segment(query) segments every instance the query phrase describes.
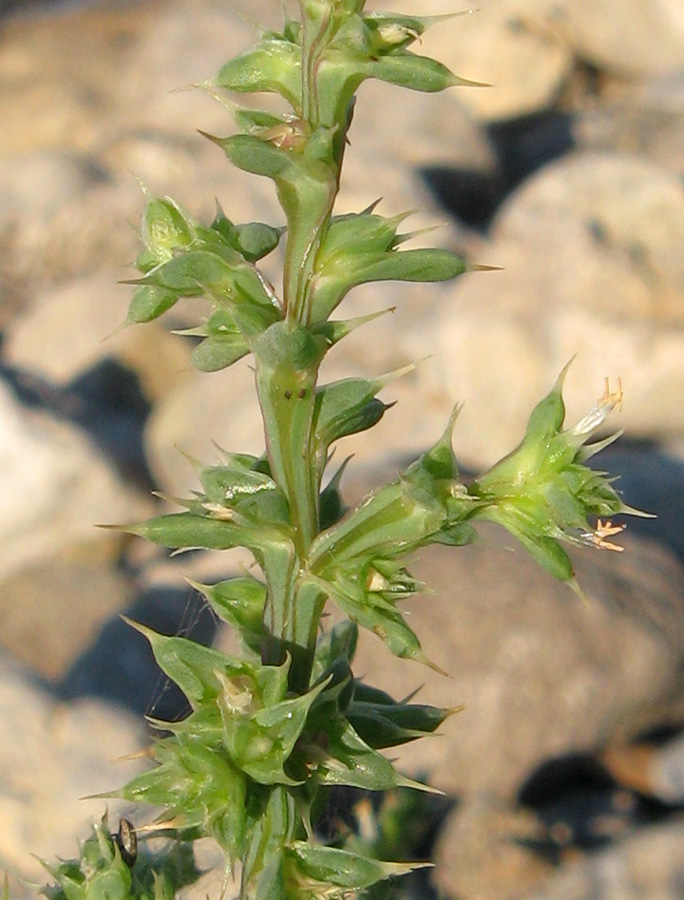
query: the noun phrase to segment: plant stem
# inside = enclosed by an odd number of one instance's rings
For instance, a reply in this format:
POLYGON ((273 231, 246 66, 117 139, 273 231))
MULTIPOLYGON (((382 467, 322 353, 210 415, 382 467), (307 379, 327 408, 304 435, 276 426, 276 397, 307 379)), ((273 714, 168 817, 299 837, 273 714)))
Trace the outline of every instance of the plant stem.
POLYGON ((319 476, 313 440, 315 393, 319 365, 325 349, 324 343, 316 338, 306 329, 283 321, 273 325, 261 336, 255 347, 257 389, 263 417, 267 449, 272 475, 287 497, 296 558, 293 576, 282 591, 269 590, 266 619, 273 638, 266 650, 264 661, 273 664, 281 664, 287 652, 292 656, 291 683, 299 686, 308 681, 322 603, 316 601, 306 604, 306 609, 298 610, 295 581, 297 573, 306 569, 310 545, 319 532, 319 476))
MULTIPOLYGON (((331 6, 322 7, 300 0, 303 22, 301 113, 303 129, 307 137, 301 181, 293 186, 292 199, 297 213, 289 218, 285 250, 284 283, 285 322, 272 326, 261 338, 255 351, 257 391, 263 416, 266 444, 272 475, 287 496, 299 570, 306 571, 310 546, 319 531, 320 474, 313 438, 315 397, 319 365, 326 348, 315 340, 306 327, 310 319, 308 289, 318 250, 326 233, 338 191, 342 153, 331 163, 331 153, 319 154, 316 145, 330 140, 336 129, 320 129, 317 83, 318 63, 333 23, 331 6)), ((267 618, 273 635, 263 661, 279 665, 287 652, 291 655, 290 689, 299 693, 308 689, 319 623, 326 597, 319 591, 304 587, 300 592, 294 579, 289 590, 276 597, 269 592, 267 618)))

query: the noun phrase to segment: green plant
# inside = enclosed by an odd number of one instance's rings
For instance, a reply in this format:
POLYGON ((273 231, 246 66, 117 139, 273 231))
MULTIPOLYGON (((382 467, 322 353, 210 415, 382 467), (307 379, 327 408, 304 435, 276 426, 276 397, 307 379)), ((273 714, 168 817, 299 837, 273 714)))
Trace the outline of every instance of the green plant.
MULTIPOLYGON (((267 449, 262 457, 227 451, 218 466, 196 464, 202 491, 178 503, 183 512, 162 515, 124 529, 167 548, 249 549, 261 572, 210 585, 194 585, 241 639, 242 655, 234 656, 133 625, 148 638, 160 667, 184 690, 193 711, 180 722, 154 722, 163 733, 150 750, 155 765, 113 795, 163 808, 156 824, 183 842, 210 835, 224 849, 227 871, 240 862, 242 900, 308 900, 349 897, 420 864, 379 861, 352 843, 323 845, 315 841, 315 826, 330 789, 341 784, 378 792, 401 786, 430 790, 399 773, 381 751, 434 732, 453 710, 399 701, 355 678, 351 669, 359 626, 372 630, 396 656, 432 665, 402 614, 399 603, 420 589, 404 563, 411 551, 435 542, 457 547, 472 541, 478 520, 492 520, 510 530, 552 575, 576 587, 564 542, 614 547, 605 539, 620 529, 601 520, 628 511, 606 477, 585 467, 586 460, 609 441, 585 445, 622 396, 609 390, 579 425, 563 431, 562 376, 533 412, 523 443, 515 451, 469 485, 461 481, 450 441, 457 410, 441 438, 392 482, 370 493, 353 511, 345 510, 340 486, 346 463, 329 473, 330 448, 343 437, 375 426, 389 407, 377 395, 400 373, 319 384, 319 368, 328 350, 381 312, 350 320, 331 318, 348 292, 360 284, 383 280, 433 282, 453 279, 468 269, 463 258, 445 249, 401 249, 403 214, 382 217, 373 205, 351 216, 333 214, 356 89, 369 77, 418 91, 435 92, 465 83, 439 63, 409 50, 427 27, 450 18, 364 12, 365 0, 299 0, 299 18, 286 16, 282 32, 263 31, 257 45, 226 64, 207 88, 222 94, 278 94, 286 111, 277 113, 226 101, 237 132, 226 138, 207 135, 239 169, 274 180, 286 225, 234 224, 219 207, 212 224, 201 225, 169 198, 150 197, 143 219, 139 278, 128 316, 131 324, 156 320, 181 298, 204 297, 210 306, 207 320, 189 332, 197 342, 191 359, 198 370, 214 372, 251 353, 267 449), (258 262, 283 242, 283 289, 275 290, 260 272, 258 262), (321 630, 321 615, 330 600, 349 617, 330 631, 321 630)), ((54 874, 68 900, 81 899, 55 868, 54 874)), ((121 872, 121 857, 107 850, 121 872)))

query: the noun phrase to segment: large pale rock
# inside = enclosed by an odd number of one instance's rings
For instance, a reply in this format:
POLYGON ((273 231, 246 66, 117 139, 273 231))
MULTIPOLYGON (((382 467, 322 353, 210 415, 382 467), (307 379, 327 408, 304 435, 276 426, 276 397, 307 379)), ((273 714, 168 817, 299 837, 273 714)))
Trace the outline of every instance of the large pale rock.
MULTIPOLYGON (((196 100, 190 95, 173 96, 171 92, 209 78, 230 55, 247 46, 255 33, 246 22, 226 12, 225 5, 208 0, 190 15, 183 3, 150 1, 67 10, 56 23, 51 17, 30 20, 16 19, 5 24, 0 69, 13 88, 4 98, 2 151, 18 152, 37 147, 66 146, 85 150, 100 146, 126 126, 172 130, 180 124, 187 130, 187 115, 196 113, 196 100)), ((219 106, 214 121, 222 118, 219 106)))
POLYGON ((230 181, 230 198, 225 197, 227 164, 218 149, 192 133, 196 126, 211 132, 230 130, 230 119, 219 104, 194 92, 172 92, 211 77, 223 62, 252 41, 255 31, 220 4, 208 2, 188 17, 185 5, 150 2, 65 11, 56 28, 51 18, 33 20, 15 19, 5 25, 0 53, 0 77, 13 88, 0 94, 0 116, 5 126, 0 137, 0 166, 9 175, 0 178, 3 212, 0 218, 0 244, 10 263, 5 274, 8 286, 29 295, 41 287, 112 265, 122 267, 134 259, 140 247, 130 223, 137 221, 144 202, 136 177, 153 193, 176 193, 195 215, 212 216, 217 195, 236 220, 274 213, 273 190, 264 180, 235 177, 230 181))
POLYGON ((684 52, 684 18, 680 4, 675 0, 623 0, 618 16, 612 0, 547 0, 547 23, 556 34, 571 45, 578 59, 586 60, 601 70, 627 78, 638 79, 681 69, 684 52))
POLYGON ((470 274, 453 285, 451 298, 429 330, 413 332, 414 356, 433 351, 436 364, 423 370, 446 410, 454 393, 466 403, 455 437, 456 454, 475 468, 491 463, 518 443, 527 413, 546 392, 568 360, 578 355, 566 385, 570 421, 584 412, 600 394, 604 376, 622 377, 626 395, 623 411, 613 422, 634 437, 677 436, 684 430, 684 417, 678 400, 683 388, 684 267, 680 250, 684 236, 684 188, 678 178, 654 164, 629 156, 582 154, 561 159, 541 170, 509 197, 494 222, 491 242, 477 253, 478 262, 503 266, 503 271, 470 274))
MULTIPOLYGON (((95 793, 114 790, 139 770, 140 763, 111 764, 115 758, 136 752, 142 747, 142 732, 139 722, 112 707, 93 701, 84 701, 66 705, 59 704, 23 670, 0 654, 0 717, 4 725, 0 742, 0 867, 14 875, 43 884, 50 879, 32 854, 48 860, 75 855, 78 840, 89 834, 88 820, 101 819, 106 801, 80 799, 95 793)), ((108 801, 111 820, 116 821, 124 808, 121 804, 108 801)))
POLYGON ((543 825, 532 811, 512 808, 483 796, 475 795, 459 803, 440 830, 434 854, 435 869, 433 875, 434 882, 444 895, 462 900, 517 900, 545 884, 553 872, 553 865, 531 849, 535 844, 543 841, 545 836, 543 825))
POLYGON ((629 155, 589 153, 568 156, 544 168, 509 197, 498 214, 492 229, 493 240, 505 249, 525 241, 529 254, 540 261, 536 271, 543 270, 547 281, 539 283, 540 295, 535 299, 540 306, 573 304, 595 309, 599 297, 603 313, 617 317, 647 317, 658 322, 680 324, 684 322, 684 263, 678 250, 684 235, 684 187, 679 179, 656 165, 629 155))
POLYGON ((6 329, 2 355, 12 365, 34 372, 56 384, 65 385, 95 366, 105 356, 116 359, 137 374, 148 399, 154 400, 171 390, 189 364, 190 348, 187 343, 157 323, 150 323, 143 327, 123 327, 132 293, 130 287, 118 284, 116 272, 111 271, 70 282, 41 294, 28 306, 15 316, 6 329))
POLYGON ((679 673, 684 655, 684 597, 681 566, 666 552, 651 544, 627 541, 624 555, 586 551, 576 556, 577 577, 588 598, 588 604, 577 599, 567 587, 550 579, 518 548, 508 553, 512 539, 503 544, 488 530, 479 544, 455 551, 439 548, 422 551, 410 570, 433 590, 406 604, 411 623, 429 657, 450 674, 451 679, 392 658, 374 637, 364 633, 354 670, 399 698, 424 685, 417 699, 448 708, 464 702, 465 709, 443 724, 442 736, 396 749, 400 768, 427 773, 432 784, 457 796, 479 791, 510 798, 543 761, 573 753, 592 753, 618 735, 632 735, 670 720, 679 720, 684 712, 684 694, 679 673))
POLYGON ((9 386, 1 383, 0 391, 0 465, 3 475, 3 489, 0 507, 0 575, 6 576, 33 562, 55 554, 79 543, 111 540, 109 534, 95 530, 96 523, 135 521, 150 512, 150 501, 123 482, 113 466, 102 456, 81 431, 64 419, 56 418, 47 411, 22 406, 9 386))
MULTIPOLYGON (((488 121, 516 118, 538 112, 553 106, 570 86, 578 62, 589 62, 599 70, 621 78, 639 79, 679 69, 684 55, 684 30, 681 11, 674 0, 624 0, 618 17, 610 0, 490 0, 473 15, 459 21, 450 28, 435 28, 426 39, 429 49, 445 61, 456 74, 472 80, 490 83, 493 87, 459 92, 459 99, 476 117, 488 121)), ((420 12, 434 12, 434 4, 420 2, 420 12)))
MULTIPOLYGON (((91 645, 105 621, 125 608, 131 597, 131 588, 123 574, 102 561, 91 559, 52 559, 32 565, 3 581, 0 593, 1 645, 13 656, 53 683, 62 677, 78 657, 91 645)), ((87 557, 96 555, 88 547, 87 557)))
POLYGON ((619 97, 592 104, 576 112, 572 127, 573 136, 578 146, 584 149, 630 153, 651 159, 678 177, 684 169, 684 72, 680 69, 673 73, 633 86, 619 97))
POLYGON ((658 744, 644 742, 608 747, 602 756, 602 762, 617 781, 647 796, 653 797, 665 804, 673 806, 681 806, 684 801, 684 733, 680 733, 658 744))
POLYGON ((507 119, 527 115, 552 105, 571 75, 573 64, 573 48, 545 25, 548 15, 546 0, 523 2, 519 0, 490 0, 471 15, 457 20, 448 27, 434 28, 425 40, 430 42, 430 50, 446 63, 455 75, 490 86, 459 89, 458 99, 474 116, 484 121, 507 119))

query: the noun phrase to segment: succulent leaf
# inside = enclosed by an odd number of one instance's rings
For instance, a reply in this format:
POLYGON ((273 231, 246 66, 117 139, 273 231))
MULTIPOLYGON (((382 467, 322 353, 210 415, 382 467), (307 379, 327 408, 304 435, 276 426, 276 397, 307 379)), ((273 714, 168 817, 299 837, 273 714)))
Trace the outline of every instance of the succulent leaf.
POLYGON ((266 637, 263 619, 267 593, 266 585, 250 575, 219 582, 213 585, 203 585, 190 582, 194 588, 202 593, 213 610, 220 619, 233 627, 246 648, 253 653, 260 656, 262 647, 266 637))
POLYGON ((350 890, 358 891, 369 887, 386 878, 405 874, 413 869, 431 865, 427 863, 388 863, 337 848, 319 846, 299 841, 286 846, 286 879, 288 900, 315 900, 319 897, 342 898, 349 895, 350 890), (330 888, 336 886, 339 891, 330 888))
POLYGON ((301 106, 301 50, 294 42, 281 35, 267 33, 261 43, 228 62, 220 69, 215 81, 217 86, 239 93, 274 92, 278 93, 287 100, 296 112, 301 106))

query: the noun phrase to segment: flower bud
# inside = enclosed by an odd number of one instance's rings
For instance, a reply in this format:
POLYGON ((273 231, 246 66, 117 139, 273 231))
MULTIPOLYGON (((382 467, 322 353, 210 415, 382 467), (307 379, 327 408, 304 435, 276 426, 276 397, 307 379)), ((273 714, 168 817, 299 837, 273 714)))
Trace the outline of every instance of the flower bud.
POLYGON ((177 249, 188 247, 193 241, 195 234, 194 224, 190 219, 170 197, 149 199, 143 218, 142 227, 142 237, 151 258, 157 263, 165 262, 172 258, 177 249))
POLYGON ((518 448, 477 479, 469 488, 469 493, 480 501, 475 515, 501 524, 517 537, 544 568, 561 581, 573 581, 573 572, 569 557, 558 541, 591 545, 606 549, 621 549, 604 539, 622 530, 622 526, 612 526, 610 522, 602 523, 601 519, 621 513, 635 513, 624 504, 612 485, 612 479, 587 467, 584 462, 618 435, 594 445, 583 446, 622 399, 622 391, 611 392, 607 382, 606 391, 589 414, 573 428, 562 430, 565 413, 562 390, 566 367, 548 396, 538 404, 531 416, 525 436, 518 448), (590 516, 598 519, 596 528, 588 523, 590 516))

